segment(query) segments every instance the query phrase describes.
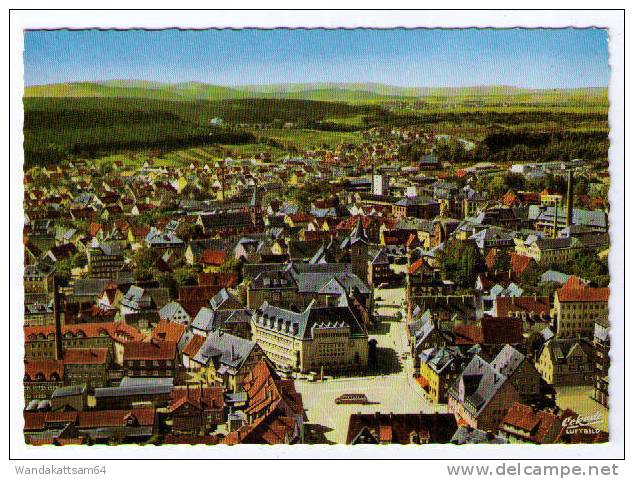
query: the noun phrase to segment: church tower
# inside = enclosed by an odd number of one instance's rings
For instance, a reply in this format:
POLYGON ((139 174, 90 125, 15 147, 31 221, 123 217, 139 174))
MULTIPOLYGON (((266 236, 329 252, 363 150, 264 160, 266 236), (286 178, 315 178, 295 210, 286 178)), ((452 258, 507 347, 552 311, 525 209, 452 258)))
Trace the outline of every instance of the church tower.
POLYGON ((250 203, 250 210, 251 220, 254 227, 259 228, 263 227, 264 224, 262 214, 259 197, 257 192, 257 188, 258 187, 254 186, 250 203))
POLYGON ((368 240, 360 218, 359 218, 350 235, 350 257, 352 272, 360 278, 364 283, 368 284, 368 240))

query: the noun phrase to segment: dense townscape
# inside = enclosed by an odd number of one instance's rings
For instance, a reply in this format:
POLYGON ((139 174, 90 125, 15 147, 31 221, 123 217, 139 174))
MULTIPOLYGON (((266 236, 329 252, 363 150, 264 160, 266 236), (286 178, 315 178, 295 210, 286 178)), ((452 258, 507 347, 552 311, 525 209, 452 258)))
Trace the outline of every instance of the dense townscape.
MULTIPOLYGON (((201 144, 173 150, 147 149, 97 158, 70 153, 63 161, 26 166, 24 181, 24 438, 29 445, 110 444, 426 444, 583 443, 607 441, 609 343, 608 200, 609 178, 606 157, 527 159, 501 158, 489 161, 480 139, 471 140, 418 125, 367 126, 357 142, 289 149, 277 141, 272 148, 220 156, 218 150, 201 144)), ((221 116, 206 120, 216 132, 236 127, 221 116)), ((291 137, 298 126, 288 122, 273 126, 291 137)))

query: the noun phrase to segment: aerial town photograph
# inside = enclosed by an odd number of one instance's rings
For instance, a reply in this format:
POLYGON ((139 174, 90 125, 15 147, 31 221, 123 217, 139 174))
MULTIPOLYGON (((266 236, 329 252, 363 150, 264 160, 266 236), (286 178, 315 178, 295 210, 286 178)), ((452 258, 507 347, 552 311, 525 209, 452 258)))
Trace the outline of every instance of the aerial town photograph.
POLYGON ((88 30, 26 30, 24 35, 23 194, 23 325, 12 316, 12 328, 23 328, 24 356, 11 365, 23 369, 23 396, 11 400, 22 420, 26 446, 143 446, 294 445, 453 445, 575 445, 609 443, 610 327, 609 81, 608 30, 599 28, 519 29, 245 29, 88 30))

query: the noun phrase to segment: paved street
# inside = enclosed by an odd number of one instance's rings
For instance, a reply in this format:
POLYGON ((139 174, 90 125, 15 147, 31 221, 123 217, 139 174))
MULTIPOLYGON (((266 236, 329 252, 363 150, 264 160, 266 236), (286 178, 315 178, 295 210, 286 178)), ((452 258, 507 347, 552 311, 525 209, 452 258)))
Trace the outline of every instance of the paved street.
MULTIPOLYGON (((312 383, 305 381, 296 381, 296 387, 302 395, 308 418, 307 442, 345 443, 350 414, 358 412, 369 413, 379 412, 388 413, 446 412, 446 406, 434 406, 427 402, 421 390, 412 377, 412 367, 410 359, 403 361, 400 355, 408 351, 405 329, 405 321, 383 321, 378 332, 370 334, 370 338, 376 339, 379 359, 383 368, 394 372, 385 375, 336 379, 328 379, 323 382, 312 383), (365 393, 371 404, 365 405, 335 405, 334 399, 345 393, 365 393)), ((375 295, 381 299, 377 312, 380 316, 394 316, 401 308, 400 304, 404 296, 404 288, 377 289, 375 295)))
POLYGON ((608 432, 608 409, 593 399, 593 395, 594 391, 593 386, 567 386, 557 388, 557 392, 556 401, 558 406, 563 409, 572 409, 582 416, 591 416, 597 413, 601 413, 601 421, 592 427, 608 432))

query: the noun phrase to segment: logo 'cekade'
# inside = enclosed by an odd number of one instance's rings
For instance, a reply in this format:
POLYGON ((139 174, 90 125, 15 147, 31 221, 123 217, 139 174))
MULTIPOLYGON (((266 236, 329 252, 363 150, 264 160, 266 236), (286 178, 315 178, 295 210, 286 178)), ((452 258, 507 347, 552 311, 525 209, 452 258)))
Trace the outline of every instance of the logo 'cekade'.
POLYGON ((563 421, 562 425, 567 433, 592 433, 597 432, 597 429, 591 426, 599 423, 602 419, 602 415, 599 411, 591 415, 574 417, 566 417, 563 421))

